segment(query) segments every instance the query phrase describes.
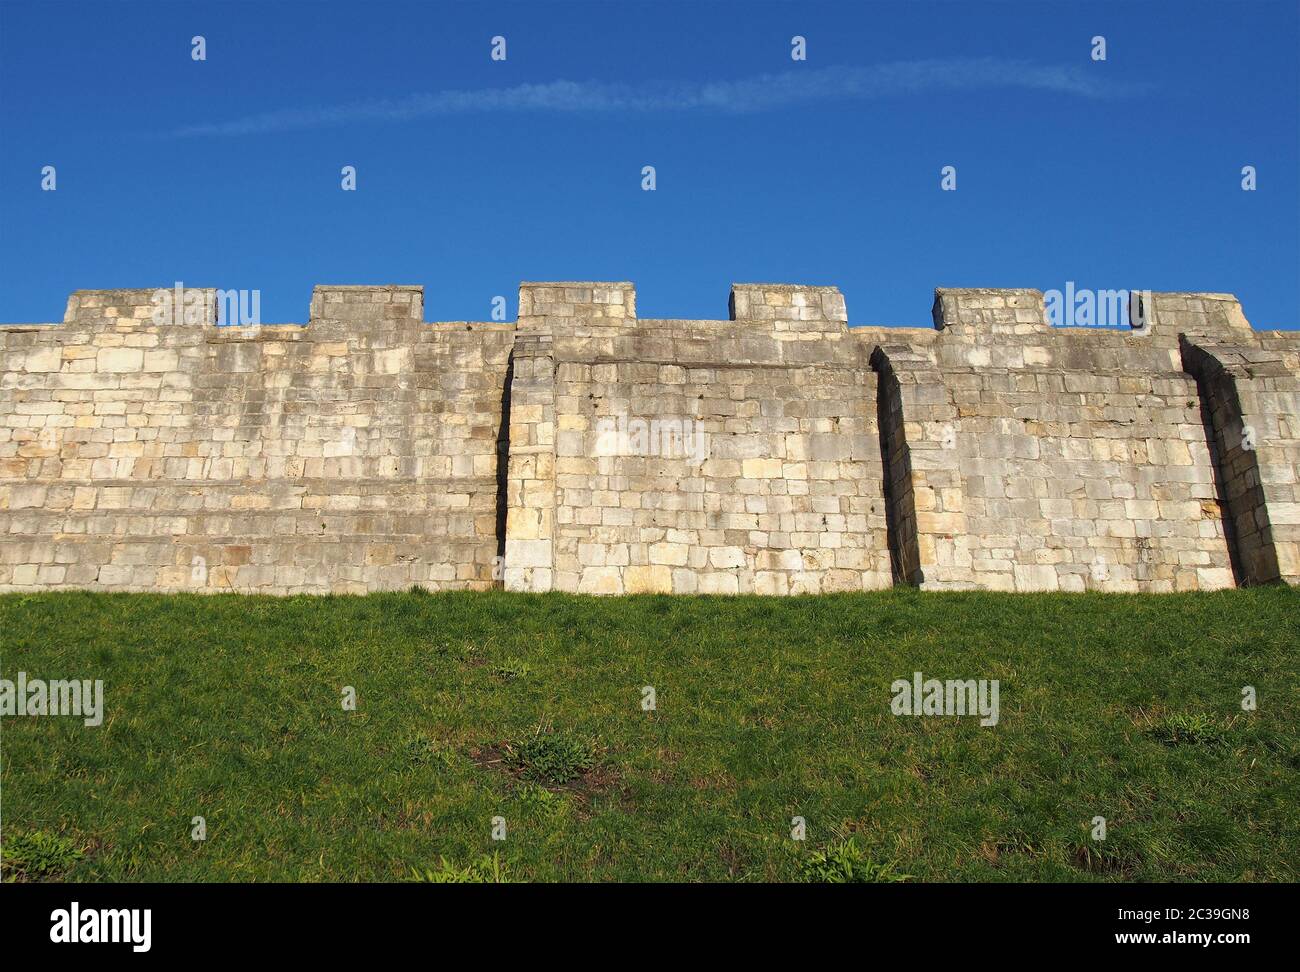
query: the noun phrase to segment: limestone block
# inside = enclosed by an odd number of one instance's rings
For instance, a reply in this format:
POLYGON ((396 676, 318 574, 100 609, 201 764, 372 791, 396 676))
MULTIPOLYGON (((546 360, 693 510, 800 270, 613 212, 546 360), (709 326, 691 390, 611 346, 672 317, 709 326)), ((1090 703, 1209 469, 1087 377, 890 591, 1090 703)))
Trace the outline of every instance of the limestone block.
POLYGON ((131 373, 138 372, 142 369, 144 358, 144 352, 139 349, 129 348, 106 348, 99 351, 96 358, 97 370, 102 373, 131 373))
POLYGON ((631 566, 623 568, 624 591, 629 594, 648 593, 671 593, 673 589, 672 571, 668 566, 661 565, 631 566))
POLYGON ((623 593, 623 583, 619 567, 596 567, 586 567, 582 572, 581 579, 577 589, 579 593, 592 594, 618 594, 623 593))

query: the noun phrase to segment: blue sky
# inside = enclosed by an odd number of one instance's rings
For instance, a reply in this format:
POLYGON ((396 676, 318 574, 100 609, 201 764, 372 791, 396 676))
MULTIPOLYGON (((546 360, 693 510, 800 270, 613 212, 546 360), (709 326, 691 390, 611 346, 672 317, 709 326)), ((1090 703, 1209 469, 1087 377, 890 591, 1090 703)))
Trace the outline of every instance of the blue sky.
POLYGON ((0 322, 57 321, 72 289, 186 285, 260 290, 263 322, 305 322, 312 284, 423 283, 427 320, 488 320, 493 296, 506 295, 513 319, 519 280, 633 279, 641 317, 724 318, 730 281, 835 284, 845 292, 851 323, 927 325, 934 286, 1129 288, 1236 292, 1255 327, 1300 326, 1300 19, 1296 3, 767 3, 693 2, 362 3, 0 2, 0 322), (57 191, 40 191, 41 166, 57 166, 57 191), (340 168, 357 166, 358 191, 340 190, 340 168), (1241 191, 1241 166, 1257 167, 1258 191, 1241 191), (957 192, 940 191, 942 166, 957 167, 957 192), (792 62, 790 38, 807 37, 807 61, 792 62), (489 59, 492 36, 506 36, 507 61, 489 59), (1092 36, 1107 37, 1107 61, 1090 59, 1092 36), (642 165, 656 166, 657 191, 641 190, 642 165), (191 60, 193 35, 206 37, 207 61, 191 60))

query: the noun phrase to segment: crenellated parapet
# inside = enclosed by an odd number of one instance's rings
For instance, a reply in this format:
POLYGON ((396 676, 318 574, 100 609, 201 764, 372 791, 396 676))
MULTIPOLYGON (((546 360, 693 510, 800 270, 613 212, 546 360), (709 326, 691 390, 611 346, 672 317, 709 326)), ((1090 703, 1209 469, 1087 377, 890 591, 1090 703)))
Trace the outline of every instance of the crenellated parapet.
POLYGON ((424 319, 424 287, 416 285, 360 286, 335 286, 317 285, 313 291, 310 307, 310 321, 332 320, 355 324, 365 324, 385 322, 402 323, 422 323, 424 319))

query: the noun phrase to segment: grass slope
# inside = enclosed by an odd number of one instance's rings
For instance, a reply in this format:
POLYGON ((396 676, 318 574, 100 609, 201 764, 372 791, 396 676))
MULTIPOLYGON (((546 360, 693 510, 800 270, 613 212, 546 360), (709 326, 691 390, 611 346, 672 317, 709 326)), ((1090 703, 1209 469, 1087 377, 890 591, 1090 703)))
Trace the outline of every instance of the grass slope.
POLYGON ((5 879, 221 881, 488 880, 783 880, 907 876, 920 880, 1288 880, 1300 878, 1300 591, 1264 589, 1168 596, 933 594, 908 591, 784 599, 411 594, 310 598, 61 594, 0 596, 0 677, 103 678, 105 724, 86 729, 77 718, 4 718, 0 745, 5 879), (893 717, 889 684, 918 670, 930 677, 1001 680, 1001 723, 981 729, 977 719, 893 717), (207 841, 191 841, 191 817, 206 817, 207 841), (1241 711, 1241 688, 1257 689, 1258 711, 1241 711), (1108 840, 1089 839, 1094 816, 1108 819, 1108 840), (807 841, 791 840, 791 817, 807 819, 807 841), (642 686, 655 686, 657 711, 642 711, 642 686), (341 691, 356 687, 357 711, 343 711, 341 691), (506 818, 507 840, 490 839, 495 816, 506 818))

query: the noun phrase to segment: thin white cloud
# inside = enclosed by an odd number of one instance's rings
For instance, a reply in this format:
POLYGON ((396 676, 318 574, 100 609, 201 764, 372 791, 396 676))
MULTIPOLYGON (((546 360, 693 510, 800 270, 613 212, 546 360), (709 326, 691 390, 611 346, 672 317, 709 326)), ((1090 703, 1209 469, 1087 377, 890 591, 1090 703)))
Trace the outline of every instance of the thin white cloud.
POLYGON ((501 88, 451 90, 325 107, 280 109, 224 122, 187 125, 171 132, 177 136, 235 136, 317 128, 355 122, 399 122, 457 114, 499 112, 622 113, 689 111, 745 114, 838 100, 859 100, 935 92, 1003 88, 1050 92, 1085 98, 1122 96, 1144 90, 1145 86, 1100 79, 1079 68, 1044 65, 988 57, 967 59, 903 61, 864 67, 837 66, 762 75, 730 81, 651 81, 634 84, 563 80, 501 88))

